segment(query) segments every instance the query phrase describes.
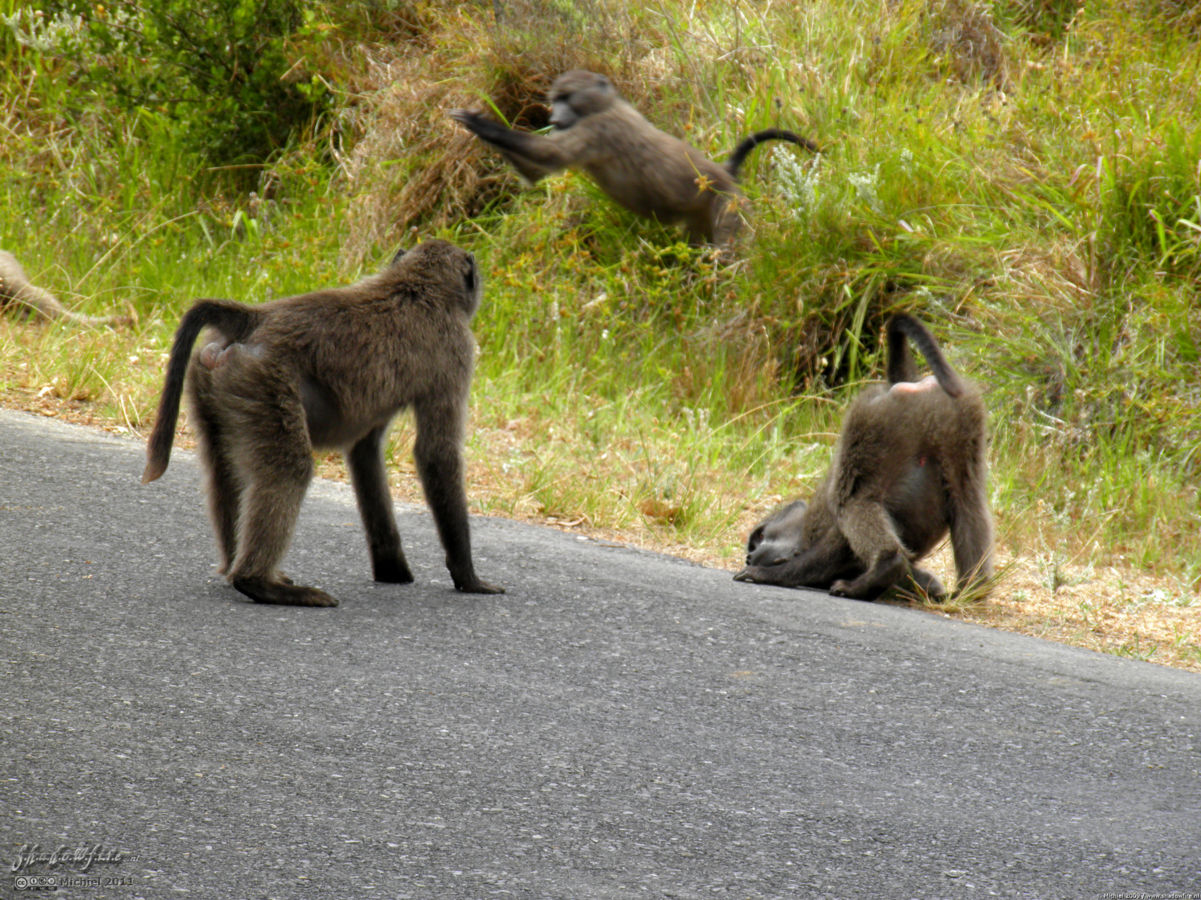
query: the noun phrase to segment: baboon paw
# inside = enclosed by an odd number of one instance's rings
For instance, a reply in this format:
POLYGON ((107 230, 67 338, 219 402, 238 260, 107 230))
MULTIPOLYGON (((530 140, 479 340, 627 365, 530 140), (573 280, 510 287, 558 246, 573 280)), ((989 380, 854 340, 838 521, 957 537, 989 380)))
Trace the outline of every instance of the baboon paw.
POLYGON ((828 592, 831 596, 849 598, 857 598, 851 583, 841 579, 834 582, 830 587, 828 592))
POLYGON ((392 584, 408 584, 413 582, 414 578, 407 564, 403 561, 387 561, 375 565, 373 569, 373 577, 376 582, 392 584))
POLYGON ((505 594, 505 588, 490 583, 481 579, 477 578, 469 581, 456 582, 455 586, 457 591, 465 593, 486 594, 505 594))
POLYGON ((316 607, 332 607, 338 605, 338 601, 326 592, 316 588, 296 585, 278 580, 260 578, 239 578, 231 580, 233 587, 256 602, 264 604, 316 607))
POLYGON ((908 583, 901 586, 900 590, 914 599, 921 599, 935 603, 943 603, 947 598, 947 591, 941 581, 934 575, 926 570, 914 567, 908 583))
POLYGON ((734 580, 746 583, 762 584, 766 585, 779 583, 772 578, 768 576, 765 567, 758 565, 747 565, 734 576, 734 580))
POLYGON ((292 588, 298 592, 295 600, 285 601, 292 605, 315 607, 334 607, 338 605, 338 600, 327 593, 316 588, 308 587, 292 588))
POLYGON ((853 582, 839 579, 832 584, 827 592, 832 596, 870 602, 876 600, 881 594, 879 587, 874 585, 860 586, 853 582))

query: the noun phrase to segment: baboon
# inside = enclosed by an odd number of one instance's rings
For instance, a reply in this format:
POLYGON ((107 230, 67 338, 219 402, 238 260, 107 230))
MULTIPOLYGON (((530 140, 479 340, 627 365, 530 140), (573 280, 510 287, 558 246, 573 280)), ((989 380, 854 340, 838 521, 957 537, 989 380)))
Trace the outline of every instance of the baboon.
POLYGON ((746 565, 734 578, 747 582, 828 589, 833 595, 872 600, 907 577, 932 599, 944 599, 947 591, 933 574, 915 566, 950 531, 959 591, 972 586, 984 590, 992 573, 993 527, 986 494, 987 460, 986 410, 976 387, 962 380, 945 359, 930 332, 914 318, 899 314, 888 323, 888 385, 873 385, 856 398, 846 416, 831 465, 809 504, 797 500, 762 521, 748 537, 746 565), (905 339, 917 344, 934 373, 916 382, 915 367, 905 339))
POLYGON ((473 567, 461 451, 475 348, 470 322, 481 300, 480 276, 473 256, 448 242, 434 240, 398 255, 381 273, 350 286, 317 291, 252 307, 229 300, 198 300, 183 317, 175 335, 155 425, 149 439, 143 483, 158 479, 167 468, 184 381, 208 481, 208 502, 223 571, 234 588, 258 602, 314 606, 335 606, 337 601, 320 589, 297 585, 278 571, 314 468, 313 449, 339 448, 345 457, 366 533, 375 581, 406 584, 414 580, 401 546, 382 456, 387 428, 398 411, 411 406, 416 418, 415 460, 455 587, 464 593, 503 593, 503 589, 478 578, 473 567), (188 360, 197 335, 206 328, 217 335, 188 360))
POLYGON ((70 311, 50 292, 31 283, 21 265, 11 253, 0 250, 0 308, 15 304, 26 307, 42 320, 64 319, 90 326, 125 324, 130 321, 130 316, 91 316, 70 311))
POLYGON ((549 174, 569 167, 583 169, 611 199, 637 214, 667 223, 682 221, 692 243, 725 244, 732 240, 742 225, 737 209, 742 197, 736 179, 741 165, 754 146, 769 140, 786 140, 820 153, 815 143, 790 131, 771 129, 752 134, 740 143, 723 166, 713 162, 696 149, 651 125, 633 106, 623 99, 605 75, 574 69, 558 76, 549 92, 552 131, 546 135, 515 131, 469 110, 452 110, 449 115, 499 151, 530 184, 549 174))

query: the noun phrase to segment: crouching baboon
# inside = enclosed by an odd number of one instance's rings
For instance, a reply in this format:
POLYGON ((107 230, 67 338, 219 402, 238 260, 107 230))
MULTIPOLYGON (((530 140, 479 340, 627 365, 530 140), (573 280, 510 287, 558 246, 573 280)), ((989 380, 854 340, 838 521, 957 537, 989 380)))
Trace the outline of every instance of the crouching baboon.
POLYGON ((21 265, 11 253, 0 250, 0 308, 15 304, 25 307, 43 320, 64 319, 90 326, 113 324, 128 324, 130 316, 91 316, 74 312, 65 308, 59 300, 48 291, 31 283, 21 265))
POLYGON ((429 241, 396 257, 384 271, 350 286, 318 291, 254 306, 223 300, 198 300, 183 317, 174 339, 156 423, 149 439, 143 483, 159 478, 167 468, 185 376, 194 425, 207 472, 209 505, 223 571, 235 588, 258 602, 315 606, 336 606, 336 600, 322 590, 296 585, 278 571, 314 468, 313 449, 338 448, 344 453, 367 536, 375 581, 406 584, 414 580, 401 547, 383 460, 386 429, 399 410, 411 406, 416 418, 415 460, 457 590, 498 594, 504 590, 478 578, 473 568, 461 451, 475 346, 470 324, 481 297, 480 276, 472 255, 445 241, 429 241), (207 326, 215 337, 189 360, 196 337, 207 326))
POLYGON ((753 134, 738 145, 724 165, 715 164, 696 149, 651 125, 633 106, 623 99, 605 75, 574 69, 557 77, 549 94, 552 130, 547 136, 513 130, 471 111, 453 110, 449 115, 499 151, 529 183, 568 167, 583 169, 611 199, 637 214, 667 223, 682 221, 692 243, 728 243, 742 226, 737 207, 742 196, 736 180, 741 165, 754 146, 769 140, 786 140, 819 153, 814 142, 786 130, 770 129, 753 134))
POLYGON ((798 500, 771 515, 755 528, 748 539, 746 567, 734 577, 747 582, 828 589, 834 595, 871 600, 908 577, 931 598, 943 599, 947 591, 934 575, 913 565, 950 532, 960 591, 973 585, 985 590, 992 571, 993 527, 986 494, 987 460, 986 412, 978 390, 955 373, 922 323, 899 314, 888 323, 888 384, 872 386, 855 399, 846 417, 830 468, 808 504, 798 500), (918 382, 906 339, 910 338, 923 353, 934 374, 918 382))

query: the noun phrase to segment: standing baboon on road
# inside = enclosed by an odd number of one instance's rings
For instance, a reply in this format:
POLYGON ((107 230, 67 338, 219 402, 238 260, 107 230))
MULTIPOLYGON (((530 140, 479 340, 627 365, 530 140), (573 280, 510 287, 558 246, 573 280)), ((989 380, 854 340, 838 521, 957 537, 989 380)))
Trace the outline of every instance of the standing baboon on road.
POLYGON ((888 323, 888 384, 871 387, 858 396, 848 412, 830 468, 809 504, 797 500, 765 519, 749 536, 746 567, 734 577, 742 581, 797 587, 828 588, 833 595, 872 600, 908 576, 930 597, 941 600, 947 591, 933 574, 913 566, 950 531, 960 591, 975 585, 985 589, 992 574, 993 525, 987 499, 986 412, 978 390, 953 372, 930 333, 917 320, 899 314, 888 323), (914 340, 933 370, 933 376, 918 382, 905 338, 914 340))
POLYGON ((816 144, 792 132, 774 129, 759 132, 741 141, 724 165, 715 164, 696 149, 651 125, 636 109, 623 99, 605 75, 574 69, 557 77, 550 92, 552 130, 547 136, 513 130, 471 111, 453 110, 450 115, 496 149, 531 183, 549 174, 570 167, 582 169, 615 201, 637 214, 667 223, 682 221, 692 242, 725 244, 734 237, 742 224, 736 207, 742 195, 736 180, 741 165, 753 147, 768 140, 787 140, 818 153, 816 144))
POLYGON ((475 347, 470 323, 481 298, 480 276, 473 256, 446 241, 430 241, 396 257, 384 271, 348 287, 324 290, 253 306, 222 300, 198 300, 185 315, 176 333, 154 431, 150 437, 143 483, 157 479, 167 468, 185 375, 193 419, 208 476, 209 504, 223 570, 235 588, 259 602, 317 606, 335 606, 336 600, 322 590, 296 585, 278 571, 313 473, 313 449, 332 448, 343 450, 367 535, 374 577, 379 582, 409 583, 413 578, 401 547, 383 460, 385 434, 398 411, 411 406, 416 418, 415 459, 456 589, 466 592, 499 593, 502 589, 478 578, 473 567, 461 452, 475 347), (189 361, 189 354, 200 331, 207 327, 217 334, 189 361))

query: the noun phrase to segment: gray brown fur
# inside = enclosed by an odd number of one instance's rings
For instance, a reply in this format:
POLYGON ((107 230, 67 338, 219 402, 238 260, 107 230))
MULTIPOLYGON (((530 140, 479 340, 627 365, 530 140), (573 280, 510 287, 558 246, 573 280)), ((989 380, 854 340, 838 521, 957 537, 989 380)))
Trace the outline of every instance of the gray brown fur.
POLYGON ((480 277, 473 256, 446 241, 429 241, 398 257, 381 273, 348 287, 321 290, 252 307, 226 300, 198 300, 183 317, 172 348, 156 423, 149 439, 144 483, 160 478, 168 464, 184 384, 207 475, 209 504, 223 571, 235 588, 259 602, 319 606, 336 605, 334 598, 319 589, 295 585, 277 569, 290 541, 304 494, 313 474, 314 449, 339 449, 344 453, 367 535, 374 576, 380 582, 407 583, 414 580, 401 547, 383 460, 385 435, 392 418, 405 407, 413 408, 416 420, 415 460, 457 590, 493 594, 503 590, 478 578, 472 563, 462 449, 475 346, 470 323, 480 301, 480 277), (192 357, 193 343, 206 327, 212 338, 192 357))
POLYGON ((30 282, 22 266, 10 252, 0 250, 0 308, 16 305, 26 308, 38 318, 45 320, 63 319, 89 326, 129 323, 129 316, 90 316, 68 310, 52 293, 30 282))
POLYGON ((746 567, 734 577, 747 582, 828 589, 832 594, 870 600, 909 578, 934 600, 945 596, 945 588, 933 574, 914 565, 950 533, 960 592, 969 587, 984 591, 992 574, 993 525, 987 498, 987 415, 979 390, 954 373, 926 328, 909 316, 895 316, 888 325, 889 383, 868 388, 854 401, 847 414, 831 465, 809 504, 798 500, 765 519, 749 536, 746 567), (934 372, 936 382, 918 382, 906 338, 918 345, 934 372))
POLYGON ((814 143, 792 132, 775 129, 762 131, 741 141, 725 165, 714 163, 696 149, 650 124, 633 106, 623 99, 605 75, 574 69, 559 76, 550 90, 552 132, 542 135, 513 130, 471 111, 453 110, 451 116, 499 151, 529 183, 566 168, 579 168, 589 175, 613 200, 637 214, 667 223, 682 222, 692 242, 726 244, 737 234, 742 224, 738 209, 742 194, 737 184, 738 169, 752 148, 767 140, 786 140, 818 152, 814 143))

